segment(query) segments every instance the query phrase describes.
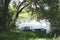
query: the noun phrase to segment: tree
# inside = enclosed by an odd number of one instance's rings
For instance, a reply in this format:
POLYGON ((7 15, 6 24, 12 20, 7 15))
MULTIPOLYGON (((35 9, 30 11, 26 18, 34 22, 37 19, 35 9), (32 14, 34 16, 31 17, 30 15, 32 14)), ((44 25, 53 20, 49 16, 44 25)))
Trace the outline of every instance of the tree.
POLYGON ((10 26, 12 26, 12 24, 15 24, 17 19, 18 19, 18 16, 23 9, 28 6, 30 6, 28 5, 32 3, 32 2, 28 0, 29 1, 25 0, 27 1, 23 0, 25 1, 20 2, 19 1, 17 6, 16 2, 12 2, 15 4, 12 6, 15 6, 17 10, 17 11, 14 18, 10 23, 10 26), (24 7, 21 7, 22 6, 24 7))
POLYGON ((30 7, 33 8, 33 12, 36 12, 37 13, 39 17, 36 17, 39 19, 40 16, 41 18, 40 14, 41 16, 41 12, 42 14, 42 19, 47 19, 52 23, 50 24, 54 27, 57 27, 60 22, 60 20, 59 22, 60 17, 56 17, 59 15, 59 0, 35 0, 33 4, 32 5, 36 8, 30 7))
POLYGON ((8 11, 10 11, 8 9, 10 0, 0 0, 2 2, 1 6, 3 4, 2 10, 3 9, 2 11, 1 9, 1 15, 3 16, 0 16, 0 20, 1 18, 0 23, 0 31, 10 31, 10 27, 14 24, 15 24, 16 21, 20 12, 27 6, 31 3, 29 0, 24 1, 26 0, 22 1, 24 2, 19 3, 18 7, 17 5, 18 9, 17 7, 18 12, 17 10, 15 17, 12 21, 9 21, 10 19, 9 20, 10 16, 8 11), (19 8, 23 5, 24 5, 20 10, 19 8), (27 2, 26 3, 26 1, 27 1, 27 2))
POLYGON ((7 21, 9 20, 8 17, 9 16, 8 11, 8 7, 10 0, 0 0, 2 4, 0 5, 2 5, 1 9, 1 13, 0 20, 1 18, 0 23, 0 31, 4 31, 7 30, 7 21))
MULTIPOLYGON (((10 0, 0 0, 0 2, 2 6, 0 12, 1 12, 0 18, 1 20, 0 20, 0 29, 1 31, 10 30, 10 28, 13 24, 15 24, 16 20, 18 19, 18 16, 19 14, 26 7, 28 6, 28 9, 30 8, 30 9, 32 9, 32 13, 35 12, 36 14, 38 14, 37 18, 40 19, 40 17, 42 18, 45 18, 45 19, 50 19, 50 21, 51 23, 54 23, 56 19, 56 18, 58 18, 59 21, 59 17, 57 17, 58 16, 58 8, 59 8, 59 5, 58 5, 59 4, 59 1, 58 0, 23 0, 23 1, 20 1, 18 2, 18 6, 15 1, 13 2, 15 7, 16 7, 17 10, 17 12, 16 12, 14 19, 11 20, 11 21, 9 21, 10 19, 9 9, 8 8, 9 7, 9 2, 10 2, 10 0), (34 7, 32 7, 33 5, 34 7), (41 17, 40 15, 42 15, 41 17)), ((60 22, 60 21, 59 22, 60 22)))

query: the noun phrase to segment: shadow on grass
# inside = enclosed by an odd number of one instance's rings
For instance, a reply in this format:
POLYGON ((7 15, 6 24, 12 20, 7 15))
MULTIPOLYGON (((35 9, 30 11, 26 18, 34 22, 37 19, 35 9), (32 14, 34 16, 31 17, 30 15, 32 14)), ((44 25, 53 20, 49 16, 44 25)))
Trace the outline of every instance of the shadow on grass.
POLYGON ((20 33, 16 32, 3 32, 1 33, 0 34, 0 40, 30 40, 30 38, 33 38, 34 39, 32 35, 27 35, 30 33, 24 32, 20 33))
POLYGON ((45 32, 41 32, 40 30, 40 32, 38 31, 34 32, 30 31, 26 31, 22 32, 1 32, 0 35, 0 40, 52 40, 52 37, 47 36, 50 34, 46 35, 45 36, 45 32))
POLYGON ((39 39, 41 39, 37 37, 35 33, 36 32, 32 32, 28 31, 26 32, 1 32, 0 35, 0 40, 34 40, 38 38, 39 39))

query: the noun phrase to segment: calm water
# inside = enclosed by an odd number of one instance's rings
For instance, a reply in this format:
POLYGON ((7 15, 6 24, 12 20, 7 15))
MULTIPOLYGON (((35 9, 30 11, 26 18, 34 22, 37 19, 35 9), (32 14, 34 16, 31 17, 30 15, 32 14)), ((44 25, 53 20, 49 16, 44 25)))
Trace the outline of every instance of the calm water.
POLYGON ((36 29, 40 29, 44 30, 45 29, 47 34, 48 33, 49 33, 51 29, 50 24, 51 23, 47 20, 44 19, 39 21, 34 20, 28 21, 23 21, 19 23, 20 22, 16 22, 16 25, 18 29, 23 30, 24 27, 28 27, 32 30, 36 29))

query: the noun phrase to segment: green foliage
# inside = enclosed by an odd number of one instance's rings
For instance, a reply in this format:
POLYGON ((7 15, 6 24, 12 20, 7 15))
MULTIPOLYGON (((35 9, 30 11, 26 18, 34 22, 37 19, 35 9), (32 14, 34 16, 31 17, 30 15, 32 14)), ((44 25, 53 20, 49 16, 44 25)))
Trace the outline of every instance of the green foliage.
MULTIPOLYGON (((5 3, 4 3, 4 8, 2 8, 3 10, 2 13, 1 13, 3 17, 1 17, 1 15, 0 16, 1 18, 2 18, 2 20, 4 20, 4 22, 3 21, 1 22, 2 24, 6 25, 6 23, 8 23, 11 22, 14 19, 14 16, 17 19, 19 16, 18 16, 21 11, 22 13, 30 13, 30 14, 33 18, 32 19, 43 19, 44 17, 45 19, 50 19, 50 21, 53 26, 55 23, 56 22, 56 18, 59 23, 57 23, 57 26, 60 26, 59 24, 60 24, 60 21, 59 20, 60 20, 60 12, 59 12, 59 0, 44 0, 42 1, 42 0, 24 0, 22 3, 20 2, 18 5, 14 5, 12 6, 11 5, 9 6, 9 2, 10 2, 10 0, 9 1, 8 0, 7 1, 5 0, 5 3), (49 10, 44 9, 45 8, 45 6, 48 6, 49 7, 49 10), (9 8, 9 13, 8 13, 8 8, 9 8), (21 10, 25 10, 25 12, 21 10), (6 9, 6 12, 5 12, 5 9, 6 9), (33 8, 32 5, 34 6, 33 8), (26 9, 25 9, 26 6, 26 9), (22 7, 22 6, 24 6, 22 7), (36 7, 34 8, 34 7, 36 7), (31 3, 30 3, 31 2, 31 3), (28 6, 28 7, 27 6, 28 6), (8 18, 7 18, 8 17, 8 18), (4 19, 5 18, 5 19, 4 19)), ((25 17, 25 16, 23 15, 25 17)), ((1 2, 2 3, 2 2, 1 2)), ((2 4, 3 5, 3 4, 2 4)))
POLYGON ((15 6, 10 5, 9 7, 9 11, 10 21, 12 21, 14 17, 15 13, 16 15, 17 10, 15 6))

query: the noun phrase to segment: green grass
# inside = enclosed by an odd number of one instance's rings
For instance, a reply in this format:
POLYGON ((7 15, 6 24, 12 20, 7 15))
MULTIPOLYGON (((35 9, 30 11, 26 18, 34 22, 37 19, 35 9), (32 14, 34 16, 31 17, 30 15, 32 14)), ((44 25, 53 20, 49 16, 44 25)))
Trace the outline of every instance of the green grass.
POLYGON ((37 38, 34 40, 51 40, 53 39, 45 38, 37 38))
POLYGON ((0 35, 0 40, 53 40, 50 38, 41 38, 37 37, 35 33, 30 31, 22 32, 17 32, 13 31, 15 32, 1 32, 0 35))
MULTIPOLYGON (((0 40, 38 40, 36 39, 41 40, 39 39, 41 38, 36 38, 36 35, 34 33, 28 32, 19 32, 21 33, 17 32, 1 32, 0 35, 0 40)), ((42 40, 43 40, 43 38, 41 39, 42 40)), ((44 39, 45 40, 45 37, 44 39)))

